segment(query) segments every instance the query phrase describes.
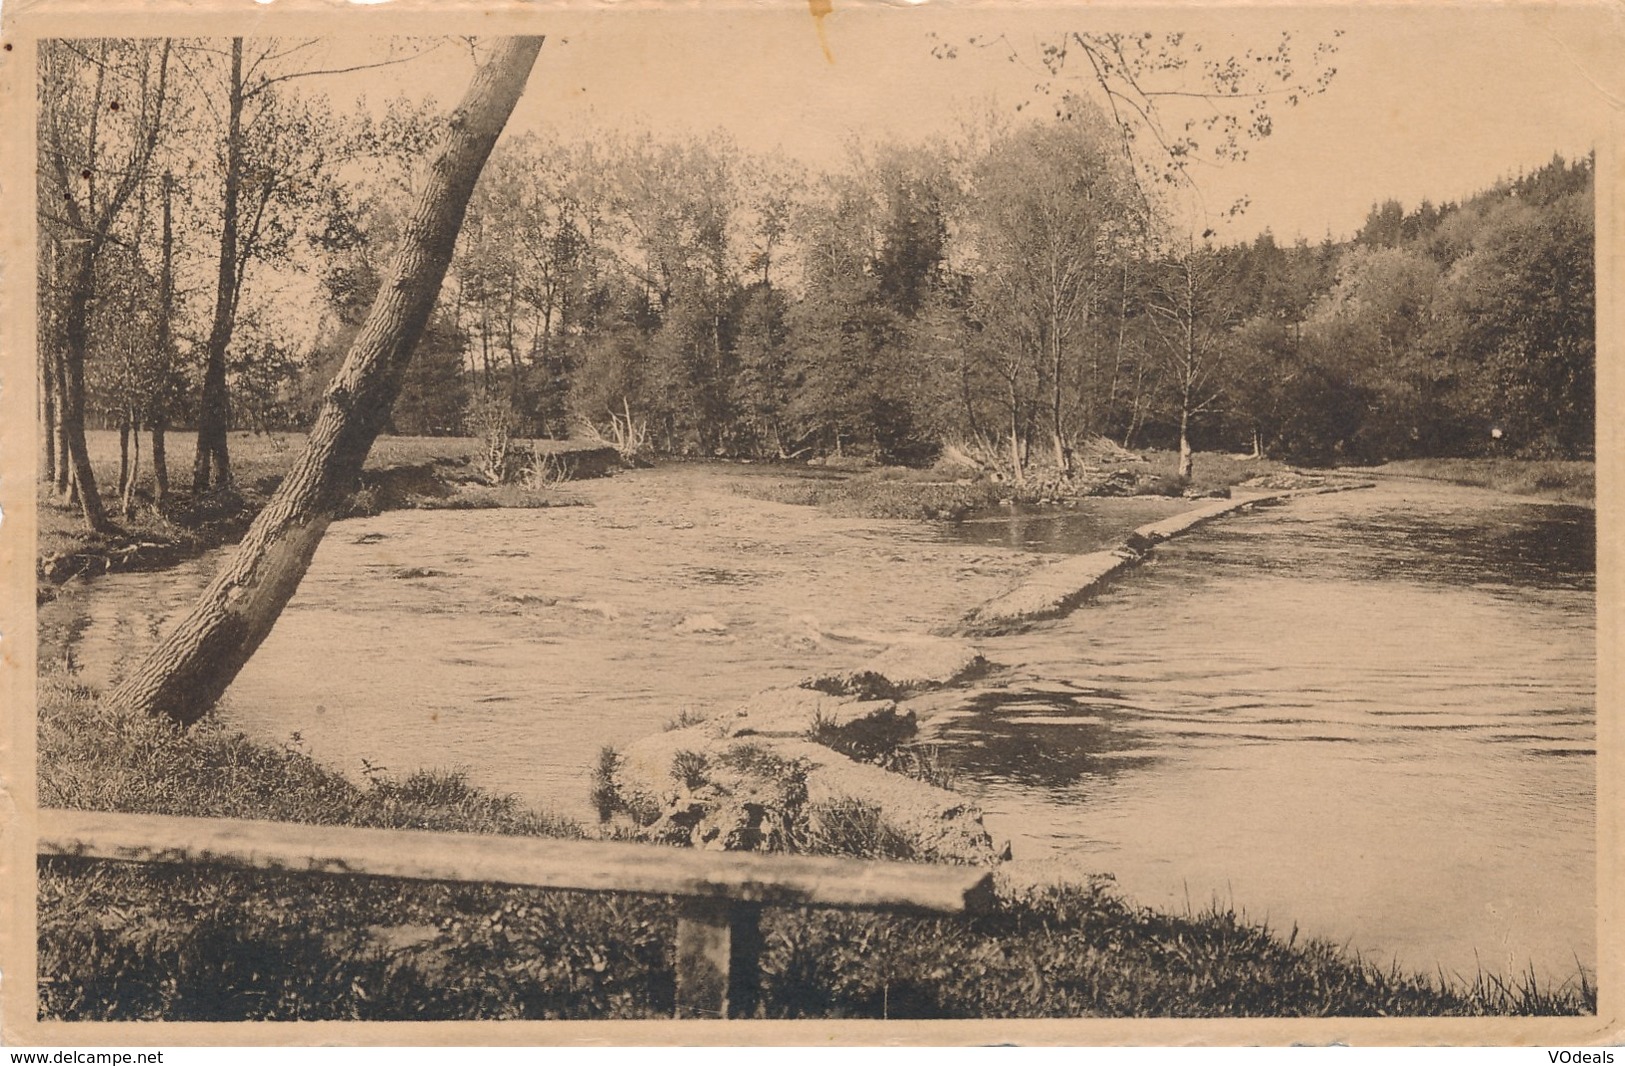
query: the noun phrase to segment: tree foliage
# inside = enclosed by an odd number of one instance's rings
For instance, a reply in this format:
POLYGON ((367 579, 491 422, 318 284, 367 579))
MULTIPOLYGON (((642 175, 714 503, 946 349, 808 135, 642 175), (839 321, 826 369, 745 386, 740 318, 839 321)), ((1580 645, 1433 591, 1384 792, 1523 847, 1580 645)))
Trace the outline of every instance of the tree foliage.
MULTIPOLYGON (((1595 369, 1591 160, 1556 160, 1459 203, 1381 201, 1349 241, 1215 245, 1173 203, 1205 167, 1235 160, 1334 75, 1332 43, 1222 49, 1187 36, 1072 33, 1027 56, 1050 111, 1028 108, 937 143, 860 143, 824 174, 744 152, 724 133, 674 138, 625 130, 567 139, 548 131, 515 132, 498 144, 472 197, 446 280, 390 421, 397 433, 468 433, 466 411, 494 399, 512 413, 519 436, 559 436, 623 426, 667 454, 783 458, 856 453, 888 461, 927 463, 945 442, 986 442, 1018 475, 1033 464, 1065 470, 1094 435, 1126 444, 1223 448, 1318 462, 1452 453, 1581 456, 1591 453, 1595 369)), ((108 425, 195 425, 204 410, 198 387, 221 313, 219 278, 230 275, 225 372, 235 429, 307 426, 403 239, 414 165, 445 129, 435 101, 336 104, 308 88, 323 68, 296 41, 243 43, 236 251, 222 274, 224 179, 231 169, 225 96, 202 90, 229 75, 230 42, 177 40, 162 132, 145 152, 137 113, 153 115, 159 44, 108 43, 126 109, 95 120, 97 41, 50 52, 41 104, 41 372, 47 404, 69 397, 69 324, 84 328, 85 416, 108 425), (70 298, 92 194, 102 214, 128 176, 129 189, 106 225, 81 311, 70 298), (169 288, 164 287, 164 205, 173 207, 169 288)))

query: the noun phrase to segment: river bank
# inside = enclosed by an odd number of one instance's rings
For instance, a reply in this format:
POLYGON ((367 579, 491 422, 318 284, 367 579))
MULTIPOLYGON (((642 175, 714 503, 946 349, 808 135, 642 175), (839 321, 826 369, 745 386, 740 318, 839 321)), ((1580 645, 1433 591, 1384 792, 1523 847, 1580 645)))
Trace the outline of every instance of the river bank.
MULTIPOLYGON (((42 1018, 69 1020, 392 1020, 670 1017, 676 912, 661 900, 336 878, 316 879, 52 860, 40 862, 38 948, 42 1018)), ((1047 880, 1001 877, 991 914, 963 921, 768 910, 760 1016, 777 1018, 1371 1016, 1589 1013, 1595 1010, 1595 989, 1582 979, 1556 988, 1486 976, 1455 985, 1363 961, 1328 943, 1284 935, 1218 907, 1183 914, 1153 911, 1125 901, 1107 878, 1047 880)), ((43 805, 216 817, 259 817, 329 824, 577 837, 583 829, 469 785, 458 775, 375 776, 360 787, 294 751, 260 746, 212 719, 184 733, 157 721, 124 719, 99 705, 97 693, 58 675, 41 678, 40 798, 43 805)))
MULTIPOLYGON (((112 573, 164 570, 239 540, 276 489, 303 441, 301 433, 233 434, 234 487, 194 498, 184 464, 174 466, 172 497, 162 509, 152 506, 149 469, 141 471, 141 489, 130 514, 124 515, 108 493, 117 487, 120 461, 117 434, 111 431, 88 431, 86 444, 116 532, 98 533, 84 529, 78 508, 67 506, 48 493, 39 494, 36 552, 36 603, 48 602, 68 581, 112 573)), ((470 438, 385 437, 373 448, 345 518, 402 509, 462 509, 554 506, 571 503, 570 497, 517 485, 487 485, 474 470, 480 443, 470 438)), ((602 476, 620 465, 614 449, 589 443, 538 441, 529 444, 557 461, 575 477, 602 476)), ((192 433, 173 433, 169 444, 177 457, 192 454, 192 433)))
MULTIPOLYGON (((582 486, 596 506, 547 514, 545 582, 533 589, 511 554, 489 597, 467 549, 518 552, 502 514, 456 516, 433 557, 405 537, 407 514, 382 515, 337 527, 285 628, 295 630, 381 583, 390 611, 452 622, 467 612, 500 623, 439 647, 488 679, 498 637, 558 667, 587 657, 578 678, 564 680, 598 735, 639 733, 605 713, 612 707, 654 702, 658 716, 684 718, 686 682, 719 704, 761 689, 760 650, 773 646, 785 683, 854 665, 902 631, 920 632, 1040 570, 1046 561, 1021 551, 945 546, 901 523, 828 518, 786 505, 745 506, 724 494, 695 495, 680 468, 582 486), (655 674, 661 687, 605 705, 590 686, 655 674), (604 657, 609 646, 635 653, 636 669, 604 657), (426 576, 379 583, 409 562, 426 576), (903 623, 886 633, 872 631, 877 616, 903 623), (785 602, 805 607, 804 617, 785 616, 785 602), (676 658, 648 658, 671 644, 676 658)), ((263 1016, 374 1016, 395 1008, 419 1016, 645 1016, 669 1010, 670 914, 656 905, 537 893, 475 894, 381 886, 322 899, 307 929, 293 885, 260 879, 48 868, 44 894, 64 1016, 130 1016, 132 1010, 200 1018, 215 1010, 263 1016), (209 998, 208 982, 247 989, 225 1004, 209 998), (265 974, 226 972, 238 956, 257 960, 265 974), (301 960, 298 974, 263 963, 270 956, 301 960), (178 987, 161 974, 215 974, 178 987)), ((1126 902, 1103 880, 1068 874, 1047 881, 1029 871, 1005 883, 997 916, 965 925, 826 915, 776 915, 784 953, 766 961, 772 1016, 1159 1014, 1453 1013, 1585 1010, 1595 997, 1583 981, 1517 989, 1483 975, 1446 987, 1245 921, 1228 909, 1147 911, 1126 902), (847 945, 862 937, 884 949, 861 956, 847 945)), ((59 728, 41 730, 42 803, 223 817, 259 811, 293 819, 511 832, 584 832, 566 819, 524 819, 525 804, 451 775, 380 770, 413 764, 372 748, 359 776, 340 777, 317 729, 356 734, 349 707, 377 684, 341 642, 342 670, 303 655, 333 633, 320 627, 283 650, 315 684, 292 677, 269 643, 262 666, 282 697, 246 738, 234 728, 255 698, 250 677, 230 718, 185 735, 109 718, 87 688, 46 684, 41 701, 60 710, 59 728), (337 713, 300 715, 300 706, 321 699, 337 713), (361 673, 354 694, 342 686, 345 672, 361 673)), ((532 752, 557 747, 565 724, 550 706, 536 742, 506 741, 521 756, 514 773, 535 780, 532 752)), ((438 712, 470 708, 466 675, 454 675, 438 712)), ((417 708, 392 699, 390 732, 417 732, 417 708)), ((1107 544, 1150 518, 1128 509, 1107 544)), ((1191 508, 1180 501, 1113 501, 1125 507, 1191 508)), ((852 846, 825 831, 823 847, 852 846)), ((446 722, 459 735, 477 721, 446 722)), ((406 649, 421 667, 424 643, 406 649)), ((143 627, 118 624, 124 641, 143 627)))
POLYGON ((1460 485, 1481 487, 1514 496, 1591 507, 1596 507, 1595 462, 1566 460, 1472 459, 1439 458, 1396 461, 1364 471, 1374 475, 1438 480, 1460 485))
MULTIPOLYGON (((172 493, 163 508, 153 506, 150 469, 142 469, 130 514, 123 514, 114 498, 121 462, 117 432, 104 430, 87 432, 90 455, 116 533, 85 531, 78 510, 45 491, 39 494, 36 548, 36 603, 48 602, 68 581, 112 573, 164 570, 239 540, 275 490, 304 439, 300 433, 232 434, 234 481, 232 489, 193 497, 185 462, 171 463, 172 493)), ((742 495, 783 503, 814 505, 841 517, 954 521, 1024 499, 1076 509, 1085 497, 1049 498, 1042 480, 1020 489, 950 465, 924 470, 879 466, 863 460, 829 460, 810 465, 731 463, 742 474, 766 471, 777 477, 740 477, 733 488, 742 495)), ((534 508, 578 503, 572 495, 515 485, 487 485, 474 471, 483 445, 473 438, 384 436, 374 445, 345 518, 406 509, 534 508)), ((1175 454, 1150 450, 1138 456, 1125 452, 1076 484, 1094 495, 1201 496, 1223 493, 1243 479, 1286 471, 1282 464, 1208 453, 1198 455, 1193 478, 1179 479, 1175 454)), ((560 470, 575 480, 611 474, 622 465, 614 450, 595 442, 530 440, 526 445, 558 462, 560 470)), ((193 453, 193 433, 171 432, 168 447, 177 460, 193 453)))

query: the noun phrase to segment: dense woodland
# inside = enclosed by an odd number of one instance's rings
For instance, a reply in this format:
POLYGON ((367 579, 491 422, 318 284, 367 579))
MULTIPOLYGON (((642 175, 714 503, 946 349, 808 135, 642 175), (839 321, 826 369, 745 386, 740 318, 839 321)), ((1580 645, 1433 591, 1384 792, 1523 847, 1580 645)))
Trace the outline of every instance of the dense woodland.
MULTIPOLYGON (((854 144, 842 166, 825 173, 744 152, 724 131, 693 140, 616 129, 580 141, 512 129, 484 167, 443 289, 390 420, 398 434, 476 434, 495 420, 524 436, 606 435, 669 455, 798 458, 847 453, 906 463, 929 462, 948 441, 998 458, 1018 480, 1033 463, 1067 467, 1076 444, 1101 435, 1123 444, 1245 451, 1298 461, 1368 461, 1432 455, 1590 456, 1594 410, 1593 162, 1555 158, 1459 203, 1376 204, 1353 239, 1280 245, 1269 235, 1225 246, 1158 196, 1124 154, 1122 131, 1101 109, 1071 96, 1046 116, 992 114, 937 142, 854 144)), ((83 424, 147 433, 160 462, 167 428, 197 428, 198 452, 185 457, 195 492, 230 483, 228 429, 305 429, 366 314, 402 233, 418 166, 444 131, 444 109, 433 102, 330 102, 296 42, 50 41, 41 46, 39 166, 40 373, 47 477, 65 497, 76 490, 83 424)))

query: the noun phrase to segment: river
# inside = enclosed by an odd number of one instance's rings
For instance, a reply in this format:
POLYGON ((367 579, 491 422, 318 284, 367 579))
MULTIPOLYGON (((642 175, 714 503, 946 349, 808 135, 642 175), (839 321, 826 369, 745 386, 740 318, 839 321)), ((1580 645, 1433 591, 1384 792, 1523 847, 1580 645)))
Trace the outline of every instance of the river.
MULTIPOLYGON (((1477 490, 1393 479, 1372 490, 1306 498, 1212 523, 1170 544, 1069 618, 982 643, 1000 670, 927 727, 1019 858, 1046 857, 1114 874, 1131 899, 1166 908, 1221 904, 1412 968, 1564 977, 1595 964, 1595 529, 1592 511, 1523 502, 1477 490)), ((535 511, 397 512, 335 524, 276 630, 227 695, 226 719, 263 742, 291 745, 352 775, 461 766, 479 784, 587 818, 587 774, 600 746, 629 743, 683 712, 726 708, 762 688, 856 662, 897 633, 922 632, 996 594, 1061 551, 1091 550, 1181 506, 1162 500, 1102 501, 1074 515, 1004 516, 952 526, 838 519, 804 508, 739 499, 715 471, 666 469, 579 486, 584 505, 535 511)), ((202 587, 217 558, 162 573, 112 575, 75 586, 40 612, 42 661, 68 658, 89 684, 107 684, 202 587)))
POLYGON ((1483 491, 1391 480, 1372 490, 1307 498, 1214 523, 1157 549, 1150 562, 1063 621, 987 643, 987 655, 1018 666, 935 730, 995 829, 1013 838, 1017 855, 1079 855, 1115 876, 1131 899, 1171 909, 1232 904, 1255 918, 1344 942, 1377 960, 1463 973, 1536 971, 1560 979, 1595 961, 1595 525, 1588 509, 1523 503, 1483 491))

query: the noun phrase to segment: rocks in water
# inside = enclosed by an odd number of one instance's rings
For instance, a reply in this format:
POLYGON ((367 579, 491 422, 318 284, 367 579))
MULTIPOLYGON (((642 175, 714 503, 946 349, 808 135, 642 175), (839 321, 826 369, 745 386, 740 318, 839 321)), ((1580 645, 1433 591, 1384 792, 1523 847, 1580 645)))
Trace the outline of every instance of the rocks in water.
POLYGON ((942 637, 909 636, 894 643, 868 661, 850 670, 823 675, 804 682, 803 686, 834 695, 849 695, 869 699, 895 699, 914 691, 955 684, 974 677, 986 668, 986 661, 975 647, 965 641, 942 637))
POLYGON ((680 788, 643 832, 648 838, 658 843, 683 844, 709 850, 790 850, 796 842, 807 805, 806 766, 763 745, 741 744, 691 757, 674 767, 680 788))
POLYGON ((641 739, 620 752, 611 775, 611 782, 617 802, 641 824, 650 823, 676 802, 684 791, 690 792, 704 782, 703 770, 724 741, 714 725, 703 724, 656 733, 641 739))
POLYGON ((1213 503, 1174 515, 1162 520, 1139 527, 1134 533, 1154 544, 1170 538, 1209 520, 1259 502, 1269 497, 1244 496, 1217 500, 1213 503))
POLYGON ((908 855, 940 862, 980 864, 994 862, 1002 855, 982 824, 981 811, 960 795, 849 757, 842 751, 862 751, 868 738, 878 750, 893 750, 915 732, 914 717, 890 700, 866 700, 794 688, 770 690, 747 702, 736 713, 643 738, 619 754, 609 775, 614 807, 628 813, 647 839, 732 850, 806 846, 808 834, 831 842, 853 833, 878 834, 908 855))
POLYGON ((396 579, 413 579, 430 578, 448 576, 445 572, 429 568, 415 567, 408 567, 396 570, 390 575, 396 579))
POLYGON ((967 633, 993 633, 1005 631, 1027 622, 1062 616, 1081 601, 1099 591, 1106 581, 1119 571, 1140 561, 1156 544, 1211 519, 1272 497, 1265 495, 1248 495, 1236 498, 1225 498, 1137 528, 1120 547, 1068 558, 1032 573, 1013 589, 971 611, 960 628, 967 633))
POLYGON ((1008 845, 996 846, 983 823, 982 812, 964 796, 875 766, 854 761, 821 745, 808 742, 782 742, 774 749, 782 756, 793 758, 805 766, 805 783, 814 831, 820 829, 818 819, 828 814, 849 819, 854 805, 871 811, 877 828, 905 840, 917 857, 936 862, 987 866, 1008 857, 1008 845))
POLYGON ((559 602, 557 597, 543 594, 523 592, 510 592, 500 597, 507 602, 521 606, 532 606, 549 607, 554 606, 559 602))
MULTIPOLYGON (((740 737, 753 735, 802 738, 818 731, 838 732, 851 729, 873 728, 900 718, 894 700, 869 700, 826 693, 802 687, 773 688, 754 696, 737 710, 734 716, 721 720, 720 728, 729 736, 740 737)), ((906 719, 912 727, 912 714, 906 719)))
POLYGON ((851 831, 853 819, 861 810, 866 832, 880 832, 911 856, 931 861, 961 864, 989 864, 1000 860, 1008 850, 996 846, 982 822, 981 812, 962 795, 849 758, 809 740, 759 738, 720 739, 703 730, 678 730, 639 742, 622 755, 613 773, 618 805, 638 822, 640 834, 651 840, 725 850, 775 850, 804 844, 809 836, 834 840, 851 831))
POLYGON ((1156 541, 1138 531, 1130 533, 1123 546, 1125 550, 1135 555, 1143 555, 1151 549, 1156 541))
POLYGON ((564 605, 584 613, 595 614, 607 622, 615 622, 620 620, 621 616, 619 608, 613 603, 598 601, 569 600, 561 601, 564 605))
POLYGON ((973 610, 965 620, 964 629, 969 632, 996 632, 1024 622, 1059 616, 1080 600, 1096 591, 1108 577, 1133 563, 1139 557, 1138 553, 1121 553, 1115 549, 1071 557, 1051 565, 1031 575, 1015 588, 973 610))
POLYGON ((728 629, 727 625, 712 614, 698 614, 685 617, 674 627, 677 633, 688 635, 721 635, 726 633, 728 629))

